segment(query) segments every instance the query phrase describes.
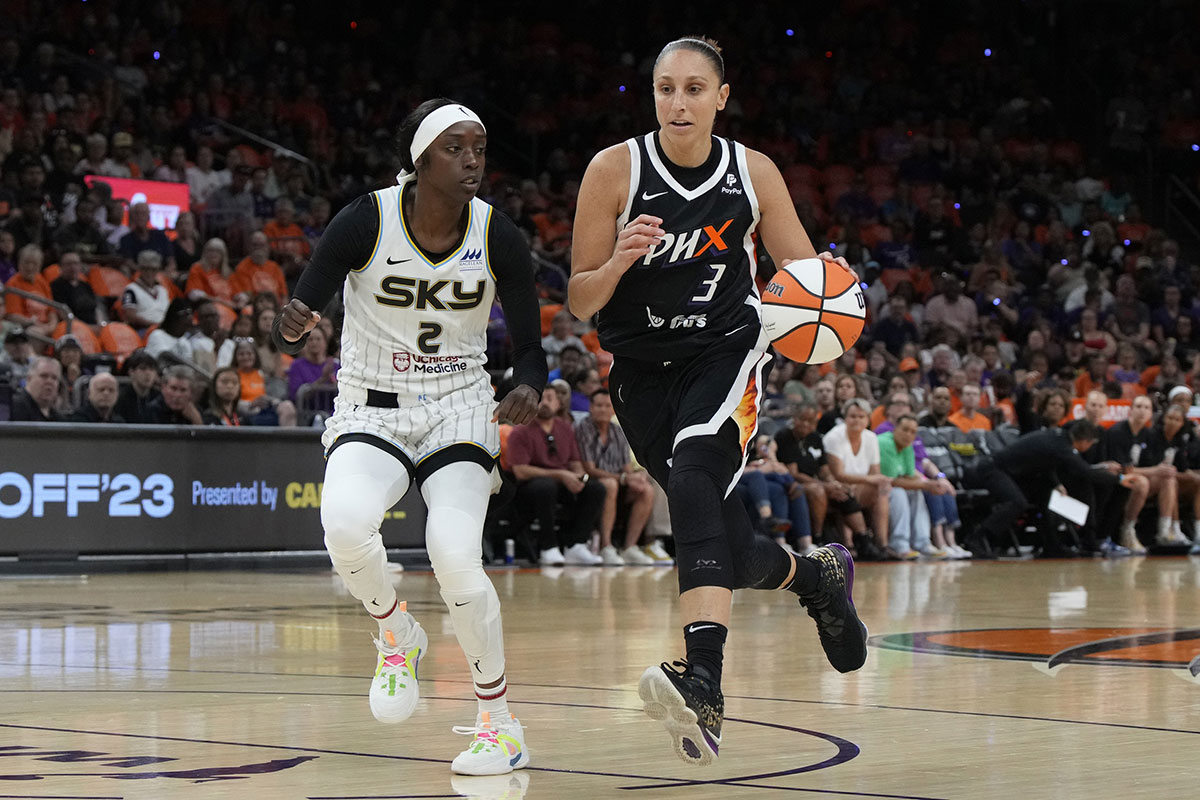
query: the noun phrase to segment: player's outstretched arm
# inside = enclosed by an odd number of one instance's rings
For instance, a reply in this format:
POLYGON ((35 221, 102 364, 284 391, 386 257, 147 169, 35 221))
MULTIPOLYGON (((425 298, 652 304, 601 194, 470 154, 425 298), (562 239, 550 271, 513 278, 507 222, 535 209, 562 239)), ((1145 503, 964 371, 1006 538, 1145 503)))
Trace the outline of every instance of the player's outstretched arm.
POLYGON ((637 259, 645 256, 660 240, 663 234, 662 219, 644 214, 631 221, 620 231, 616 231, 616 221, 623 211, 629 182, 630 154, 626 144, 619 144, 598 153, 589 165, 579 190, 572 242, 572 273, 568 288, 568 307, 578 319, 588 319, 609 302, 621 277, 637 259))

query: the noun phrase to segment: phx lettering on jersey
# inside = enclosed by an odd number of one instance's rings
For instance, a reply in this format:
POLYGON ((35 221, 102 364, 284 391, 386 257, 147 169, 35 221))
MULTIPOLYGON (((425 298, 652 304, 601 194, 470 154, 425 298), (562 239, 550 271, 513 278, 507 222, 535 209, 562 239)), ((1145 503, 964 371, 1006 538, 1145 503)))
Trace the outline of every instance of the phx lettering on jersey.
POLYGON ((648 267, 654 260, 670 251, 669 255, 660 266, 665 267, 680 265, 702 256, 711 249, 715 252, 726 252, 729 248, 722 236, 734 220, 728 219, 719 226, 713 225, 706 225, 685 233, 678 234, 666 232, 659 244, 644 257, 641 267, 648 267), (705 239, 703 245, 700 244, 702 235, 705 239))
POLYGON ((405 352, 394 352, 393 357, 393 366, 396 371, 403 373, 407 372, 411 369, 413 373, 432 375, 440 375, 463 372, 467 371, 467 364, 461 357, 449 355, 443 356, 417 354, 405 352))

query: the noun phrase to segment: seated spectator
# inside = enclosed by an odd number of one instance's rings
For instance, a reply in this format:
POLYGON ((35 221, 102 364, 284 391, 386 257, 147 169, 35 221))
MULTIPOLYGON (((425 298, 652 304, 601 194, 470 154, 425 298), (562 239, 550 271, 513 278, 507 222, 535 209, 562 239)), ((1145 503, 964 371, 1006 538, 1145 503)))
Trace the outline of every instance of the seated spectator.
POLYGON ((1134 345, 1128 342, 1122 342, 1118 347, 1116 365, 1109 370, 1110 378, 1115 381, 1121 386, 1123 399, 1130 400, 1134 397, 1145 393, 1145 389, 1141 384, 1142 372, 1139 363, 1139 357, 1137 349, 1134 345))
POLYGON ((989 389, 991 396, 991 402, 988 409, 993 427, 1005 424, 1016 424, 1017 421, 1013 395, 1015 387, 1015 383, 1012 373, 1002 369, 992 374, 989 389))
POLYGON ((263 232, 267 236, 270 253, 282 255, 286 263, 307 260, 311 252, 310 246, 303 230, 295 221, 295 208, 293 202, 284 196, 275 202, 275 217, 264 225, 263 232))
POLYGON ((201 369, 210 373, 218 367, 230 366, 233 362, 234 342, 229 332, 220 327, 221 316, 214 302, 202 302, 196 310, 197 328, 190 336, 194 355, 193 360, 201 369))
POLYGON ((264 307, 255 311, 253 336, 260 361, 260 367, 268 379, 267 391, 274 396, 282 398, 287 396, 287 384, 286 377, 288 368, 292 361, 292 357, 279 351, 271 335, 271 330, 278 311, 272 307, 264 307))
POLYGON ((137 261, 138 271, 135 280, 127 284, 121 298, 121 313, 126 323, 144 335, 145 331, 152 326, 162 324, 171 301, 169 291, 159 282, 159 275, 162 268, 162 259, 157 252, 146 250, 138 254, 137 261))
POLYGON ((1070 396, 1058 388, 1049 388, 1032 391, 1028 388, 1030 384, 1036 384, 1040 377, 1040 373, 1032 372, 1026 376, 1026 389, 1018 394, 1016 407, 1021 433, 1025 434, 1048 427, 1058 427, 1064 420, 1071 405, 1070 396))
POLYGON ((174 252, 170 241, 163 231, 150 227, 150 208, 145 202, 132 204, 129 209, 129 231, 119 241, 117 252, 130 261, 138 260, 140 265, 140 254, 148 250, 159 254, 159 266, 174 270, 174 252))
MULTIPOLYGON (((61 254, 70 251, 77 252, 83 261, 90 263, 100 257, 110 254, 113 249, 100 231, 96 221, 95 213, 98 206, 97 202, 89 196, 84 196, 77 202, 75 220, 58 228, 53 237, 54 248, 61 254)), ((0 276, 4 271, 0 267, 0 276)))
POLYGON ((1093 391, 1103 391, 1103 386, 1108 377, 1109 362, 1107 357, 1100 353, 1095 353, 1087 358, 1087 370, 1075 378, 1073 388, 1075 397, 1085 397, 1093 391))
POLYGON ((599 519, 600 555, 605 565, 655 565, 655 559, 642 551, 638 545, 654 505, 654 494, 645 470, 634 470, 629 444, 620 427, 613 424, 614 412, 609 391, 598 388, 591 396, 589 414, 573 426, 583 467, 593 481, 599 481, 606 489, 605 502, 599 519), (625 508, 629 511, 623 546, 619 552, 611 540, 618 511, 625 508))
POLYGON ((163 381, 161 394, 147 406, 145 422, 152 424, 191 425, 200 425, 204 423, 199 410, 192 399, 193 377, 194 372, 189 366, 175 365, 166 368, 163 372, 163 381))
POLYGON ((962 294, 963 284, 958 278, 948 273, 942 273, 942 292, 926 302, 924 322, 928 333, 944 328, 955 331, 960 337, 969 338, 978 331, 978 314, 975 302, 962 294))
POLYGON ((837 377, 834 386, 834 404, 822 416, 816 428, 823 436, 843 421, 843 409, 850 400, 862 397, 861 387, 853 375, 844 374, 837 377))
POLYGON ((239 412, 239 403, 241 395, 241 385, 238 370, 230 365, 216 369, 207 392, 206 407, 201 414, 205 425, 211 425, 239 427, 249 425, 249 420, 239 412))
MULTIPOLYGON (((59 314, 53 306, 19 296, 15 293, 5 293, 4 318, 7 322, 25 327, 27 333, 49 336, 59 321, 59 314)), ((41 273, 44 256, 43 250, 35 244, 29 244, 19 249, 17 257, 17 272, 5 284, 6 288, 20 290, 37 296, 49 301, 53 299, 50 285, 41 273)))
POLYGON ((874 531, 873 537, 868 533, 854 540, 858 554, 866 560, 899 557, 886 546, 889 514, 888 501, 892 480, 881 474, 878 441, 876 435, 867 429, 870 407, 867 401, 855 398, 847 402, 843 408, 845 422, 824 435, 823 444, 833 480, 850 486, 857 501, 865 512, 871 512, 874 531))
MULTIPOLYGON (((336 376, 340 364, 328 353, 328 339, 324 330, 318 327, 311 331, 300 354, 293 360, 287 371, 288 385, 288 397, 295 403, 300 388, 307 385, 336 388, 336 376)), ((309 408, 313 410, 324 410, 332 413, 333 400, 332 393, 321 405, 309 408)))
POLYGON ((93 290, 83 273, 83 264, 79 254, 70 250, 61 252, 59 259, 60 275, 49 285, 54 300, 69 307, 76 318, 81 322, 91 325, 96 325, 107 321, 107 313, 103 304, 99 303, 93 290))
POLYGON ((175 237, 172 243, 173 259, 180 274, 189 269, 191 265, 197 262, 201 255, 199 233, 197 229, 194 214, 185 210, 178 215, 175 225, 175 237))
POLYGON ((598 371, 592 368, 583 368, 571 375, 570 380, 571 390, 570 409, 573 414, 586 414, 590 408, 590 397, 593 393, 602 388, 602 384, 598 371))
POLYGON ((33 360, 23 388, 13 392, 10 421, 51 422, 60 422, 65 420, 58 408, 60 397, 61 366, 57 361, 46 357, 38 357, 33 360))
POLYGON ((34 356, 28 336, 22 328, 17 327, 9 330, 4 339, 3 351, 0 351, 0 364, 7 365, 12 383, 18 385, 23 382, 31 367, 34 356))
POLYGON ((551 333, 542 339, 542 346, 547 355, 548 366, 553 368, 558 366, 558 356, 562 349, 567 346, 576 347, 582 354, 587 349, 584 343, 573 332, 574 318, 568 310, 564 309, 554 315, 551 325, 551 333))
POLYGON ((961 392, 961 404, 960 410, 949 416, 948 421, 957 427, 965 433, 975 430, 982 430, 987 431, 992 429, 992 424, 986 415, 979 411, 979 407, 981 396, 981 390, 978 384, 970 383, 963 386, 961 392))
POLYGON ((70 422, 98 423, 124 423, 125 421, 116 411, 119 389, 118 380, 110 373, 98 373, 89 380, 87 390, 87 398, 83 406, 68 418, 70 422))
POLYGON ((149 415, 149 406, 161 395, 156 386, 159 378, 157 361, 143 349, 139 349, 130 355, 124 362, 125 373, 130 378, 129 383, 121 388, 115 412, 128 423, 141 424, 150 422, 149 415))
POLYGON ((843 537, 843 544, 852 547, 854 540, 869 540, 863 515, 850 487, 835 480, 829 467, 822 437, 817 431, 818 409, 811 405, 802 405, 794 412, 790 427, 781 429, 775 436, 776 458, 788 468, 789 473, 805 491, 811 522, 810 529, 820 535, 823 531, 829 506, 839 513, 850 535, 843 537))
POLYGON ((894 294, 888 299, 888 315, 872 325, 870 332, 874 341, 884 343, 888 352, 893 356, 898 358, 904 345, 910 343, 920 343, 921 337, 909 313, 908 302, 902 295, 894 294))
POLYGON ((748 508, 752 519, 761 525, 760 532, 773 538, 782 545, 789 546, 799 554, 804 555, 816 549, 812 543, 811 517, 804 486, 791 475, 789 468, 778 460, 777 445, 769 436, 761 435, 755 439, 752 455, 739 481, 739 489, 748 508))
POLYGON ((889 496, 889 545, 902 559, 909 560, 922 556, 943 558, 950 554, 945 549, 934 548, 931 538, 930 516, 922 492, 944 493, 944 488, 927 480, 924 475, 917 471, 913 446, 917 436, 917 419, 910 414, 901 414, 894 430, 878 435, 878 443, 880 454, 880 473, 891 479, 892 487, 889 496))
POLYGON ((161 359, 165 355, 190 364, 194 364, 195 351, 193 343, 188 334, 191 328, 193 311, 190 301, 182 297, 171 301, 161 325, 149 333, 145 349, 148 354, 157 359, 161 359))
POLYGON ((294 427, 297 423, 297 413, 294 405, 291 401, 278 399, 267 392, 267 379, 262 370, 257 348, 252 340, 239 340, 235 342, 234 361, 241 383, 241 412, 249 417, 252 425, 263 426, 294 427))
POLYGON ((543 391, 536 421, 512 428, 507 444, 507 458, 517 482, 516 496, 519 504, 528 509, 538 525, 537 544, 540 565, 599 565, 604 561, 589 550, 587 543, 598 524, 604 506, 606 491, 601 481, 590 482, 590 476, 583 468, 579 450, 571 424, 559 416, 560 406, 559 394, 549 386, 543 391), (566 514, 560 534, 555 533, 555 505, 562 505, 566 514))
POLYGON ((78 340, 70 334, 60 337, 55 343, 54 355, 62 367, 63 389, 65 394, 85 372, 83 365, 83 352, 78 340))
POLYGON ((5 283, 16 274, 17 251, 15 238, 12 232, 0 227, 0 283, 5 283))
POLYGON ((288 292, 287 285, 282 271, 277 263, 269 258, 269 243, 266 235, 260 231, 250 236, 249 254, 238 264, 230 281, 230 287, 235 294, 244 293, 250 297, 262 292, 269 293, 276 298, 277 303, 281 304, 286 301, 288 292))
POLYGON ((566 345, 560 350, 558 358, 558 366, 551 370, 548 375, 548 380, 551 381, 573 375, 580 369, 584 367, 584 352, 572 345, 566 345))
MULTIPOLYGON (((1182 531, 1179 519, 1179 509, 1183 488, 1182 476, 1188 472, 1187 452, 1191 443, 1192 433, 1183 406, 1172 403, 1164 409, 1157 422, 1150 430, 1139 458, 1138 467, 1157 467, 1156 475, 1167 482, 1166 494, 1159 492, 1159 523, 1156 540, 1160 546, 1174 546, 1191 545, 1191 540, 1182 531)), ((1200 508, 1194 508, 1194 516, 1199 519, 1200 508)), ((1200 499, 1195 499, 1195 505, 1200 506, 1200 499)), ((1152 479, 1152 493, 1154 484, 1159 482, 1152 479)))
POLYGON ((232 280, 234 271, 229 262, 228 252, 225 242, 219 238, 212 238, 205 243, 200 260, 191 266, 187 279, 185 290, 188 297, 194 303, 205 301, 218 302, 235 311, 239 310, 249 302, 251 296, 245 292, 235 293, 232 288, 232 280))
POLYGON ((931 389, 930 396, 929 409, 917 419, 920 427, 935 428, 947 427, 954 424, 950 418, 953 400, 949 386, 939 386, 931 389))

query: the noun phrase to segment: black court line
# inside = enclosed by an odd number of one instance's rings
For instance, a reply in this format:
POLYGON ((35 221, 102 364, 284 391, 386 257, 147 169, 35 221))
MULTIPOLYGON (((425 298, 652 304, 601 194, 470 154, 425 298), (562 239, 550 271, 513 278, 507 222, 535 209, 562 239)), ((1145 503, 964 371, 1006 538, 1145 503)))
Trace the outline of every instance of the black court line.
MULTIPOLYGON (((726 699, 887 710, 1059 723, 1067 724, 1195 735, 1200 735, 1200 730, 1170 728, 1129 724, 984 712, 875 704, 725 694, 726 699)), ((0 661, 0 666, 20 666, 101 671, 132 671, 261 676, 266 677, 308 677, 353 680, 366 680, 363 675, 350 676, 325 674, 260 672, 224 670, 194 670, 190 669, 110 666, 77 666, 62 664, 36 664, 0 661)), ((635 689, 536 683, 509 683, 509 687, 524 688, 569 689, 591 691, 633 693, 635 689)), ((431 682, 466 684, 471 682, 460 679, 432 678, 431 682)), ((125 691, 131 693, 155 693, 147 690, 107 690, 87 689, 87 694, 102 691, 125 691)), ((362 693, 315 693, 333 696, 360 696, 362 693)), ((209 691, 195 690, 199 694, 219 694, 224 692, 216 690, 209 691)), ((7 692, 34 692, 38 690, 0 690, 0 694, 7 692)), ((264 692, 260 694, 295 694, 304 695, 310 693, 264 692)), ((539 704, 539 702, 522 700, 521 703, 539 704)), ((580 706, 598 708, 610 708, 605 706, 580 706)), ((183 690, 159 690, 187 692, 183 690)), ((1200 667, 1200 656, 1196 663, 1200 667)))
MULTIPOLYGON (((0 728, 106 736, 125 738, 278 750, 429 763, 449 764, 451 759, 446 759, 325 749, 299 746, 252 743, 106 731, 99 731, 0 723, 0 728)), ((644 787, 657 789, 672 788, 677 785, 704 785, 779 777, 811 770, 813 767, 807 765, 792 770, 708 781, 690 781, 686 779, 572 769, 540 767, 526 767, 529 771, 616 778, 644 781, 658 781, 658 784, 644 787)), ((728 718, 726 720, 814 735, 835 744, 836 737, 781 725, 750 720, 728 718)), ((531 701, 530 705, 562 706, 639 712, 641 710, 584 704, 573 704, 531 701)), ((832 766, 849 760, 858 754, 858 746, 846 742, 855 752, 847 758, 840 745, 838 755, 821 763, 832 766)), ((472 702, 472 698, 447 698, 430 696, 426 699, 472 702)), ((136 690, 121 690, 127 693, 155 694, 136 690)), ((225 692, 206 692, 195 690, 195 694, 221 694, 225 692)), ((781 788, 772 786, 760 787, 753 788, 781 788)), ((260 692, 265 695, 274 693, 260 692)))

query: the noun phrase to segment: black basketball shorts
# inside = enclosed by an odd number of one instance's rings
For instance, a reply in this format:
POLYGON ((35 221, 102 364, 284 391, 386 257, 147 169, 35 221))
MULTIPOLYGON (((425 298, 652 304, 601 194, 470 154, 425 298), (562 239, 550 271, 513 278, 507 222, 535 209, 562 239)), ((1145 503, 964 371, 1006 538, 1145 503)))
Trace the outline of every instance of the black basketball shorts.
POLYGON ((650 362, 616 357, 609 376, 611 398, 620 424, 638 461, 662 487, 666 487, 673 454, 680 443, 691 437, 716 436, 728 443, 729 461, 725 467, 730 479, 726 492, 730 492, 745 466, 747 450, 757 431, 759 408, 765 386, 764 375, 772 357, 763 349, 711 350, 686 361, 650 362))

